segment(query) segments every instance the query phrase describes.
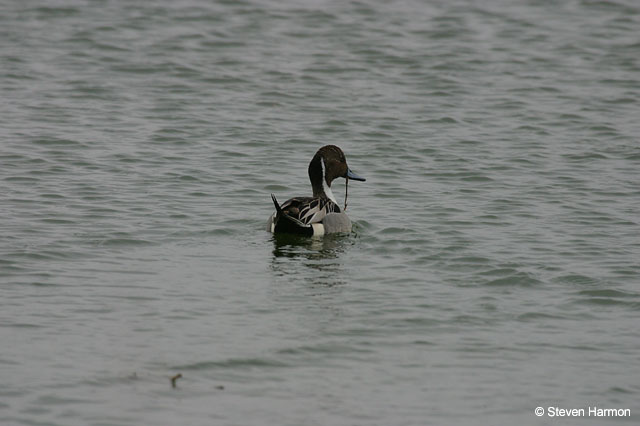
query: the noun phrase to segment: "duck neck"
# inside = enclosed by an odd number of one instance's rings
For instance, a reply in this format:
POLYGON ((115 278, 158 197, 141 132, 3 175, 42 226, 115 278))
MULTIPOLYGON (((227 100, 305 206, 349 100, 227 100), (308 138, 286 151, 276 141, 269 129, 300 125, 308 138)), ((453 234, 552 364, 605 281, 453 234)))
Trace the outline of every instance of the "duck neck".
POLYGON ((308 170, 313 192, 313 197, 318 198, 328 198, 336 204, 338 204, 331 190, 330 183, 326 179, 326 169, 324 159, 317 155, 311 162, 308 170))

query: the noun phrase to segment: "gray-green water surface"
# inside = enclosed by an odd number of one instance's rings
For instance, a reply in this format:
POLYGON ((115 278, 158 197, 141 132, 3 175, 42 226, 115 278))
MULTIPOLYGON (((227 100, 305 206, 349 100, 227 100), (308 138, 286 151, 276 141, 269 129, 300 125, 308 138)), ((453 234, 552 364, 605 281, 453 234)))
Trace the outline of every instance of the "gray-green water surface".
MULTIPOLYGON (((0 5, 0 420, 3 425, 455 425, 639 424, 640 416, 640 5, 635 1, 221 1, 6 1, 0 5), (270 192, 281 200, 310 193, 306 165, 324 143, 341 146, 352 169, 368 181, 349 183, 349 214, 355 224, 353 234, 315 240, 275 239, 263 229, 273 209, 270 192), (631 409, 628 417, 560 419, 534 415, 535 407, 631 409), (172 389, 169 377, 183 374, 172 389)), ((341 200, 345 183, 338 181, 333 192, 341 200)))

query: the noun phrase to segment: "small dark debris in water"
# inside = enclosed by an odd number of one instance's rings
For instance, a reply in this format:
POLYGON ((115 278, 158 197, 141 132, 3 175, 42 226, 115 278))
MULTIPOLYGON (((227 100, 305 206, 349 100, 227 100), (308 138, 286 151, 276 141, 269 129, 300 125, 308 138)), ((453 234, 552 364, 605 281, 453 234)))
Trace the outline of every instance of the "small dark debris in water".
POLYGON ((215 387, 217 388, 215 389, 224 390, 224 386, 223 385, 219 385, 215 387))
POLYGON ((182 378, 182 374, 180 373, 177 374, 171 378, 172 387, 175 388, 176 388, 176 381, 181 378, 182 378))
POLYGON ((138 373, 134 372, 128 377, 131 380, 136 380, 138 379, 137 374, 138 373))

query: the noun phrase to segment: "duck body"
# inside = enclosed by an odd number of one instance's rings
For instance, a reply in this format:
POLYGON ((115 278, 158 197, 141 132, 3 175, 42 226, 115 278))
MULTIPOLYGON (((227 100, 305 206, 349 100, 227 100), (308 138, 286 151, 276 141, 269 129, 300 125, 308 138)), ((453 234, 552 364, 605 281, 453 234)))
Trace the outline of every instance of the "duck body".
POLYGON ((337 146, 327 145, 319 149, 309 164, 309 176, 313 190, 313 197, 294 197, 280 205, 273 193, 271 198, 277 211, 269 217, 267 224, 267 230, 275 234, 283 233, 316 236, 339 232, 350 232, 352 227, 349 217, 340 209, 330 189, 332 181, 339 176, 349 179, 364 181, 365 179, 355 174, 348 168, 344 154, 337 146))
POLYGON ((330 233, 343 232, 347 233, 351 231, 352 225, 348 216, 340 210, 339 206, 328 199, 308 197, 296 197, 288 200, 279 207, 277 200, 273 197, 276 208, 276 212, 270 216, 267 225, 267 230, 276 234, 284 233, 293 234, 298 234, 310 236, 318 236, 330 233))

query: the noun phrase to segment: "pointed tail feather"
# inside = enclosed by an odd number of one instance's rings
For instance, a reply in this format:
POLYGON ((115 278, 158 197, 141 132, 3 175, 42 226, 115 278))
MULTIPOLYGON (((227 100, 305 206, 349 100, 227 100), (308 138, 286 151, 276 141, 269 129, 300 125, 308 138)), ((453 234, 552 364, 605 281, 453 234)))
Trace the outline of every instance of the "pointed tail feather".
POLYGON ((274 203, 277 213, 280 214, 282 213, 282 210, 274 194, 272 193, 271 195, 273 203, 274 203))

